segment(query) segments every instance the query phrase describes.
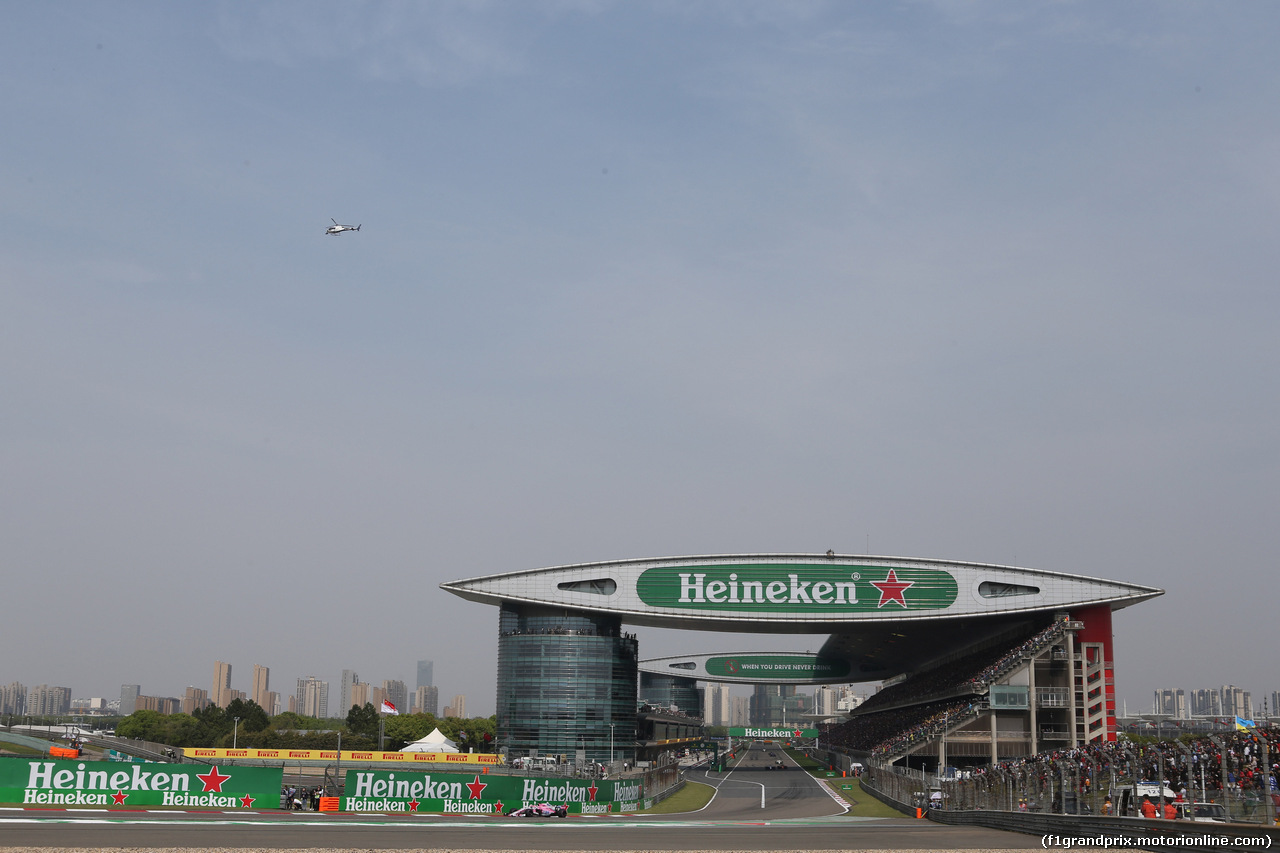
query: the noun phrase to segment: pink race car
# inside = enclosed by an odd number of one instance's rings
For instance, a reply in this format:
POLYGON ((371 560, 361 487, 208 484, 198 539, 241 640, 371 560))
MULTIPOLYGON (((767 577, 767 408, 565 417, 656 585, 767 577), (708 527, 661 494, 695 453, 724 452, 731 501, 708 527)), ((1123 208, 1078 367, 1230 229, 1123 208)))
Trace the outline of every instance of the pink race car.
POLYGON ((507 812, 507 816, 524 817, 556 817, 563 818, 567 817, 567 805, 553 805, 545 803, 541 803, 512 809, 511 811, 507 812))

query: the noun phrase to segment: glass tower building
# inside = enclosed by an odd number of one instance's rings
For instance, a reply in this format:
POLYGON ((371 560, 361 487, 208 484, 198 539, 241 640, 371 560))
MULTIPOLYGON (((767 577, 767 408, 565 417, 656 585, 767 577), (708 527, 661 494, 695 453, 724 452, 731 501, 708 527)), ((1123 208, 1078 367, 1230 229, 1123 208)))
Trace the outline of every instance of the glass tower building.
POLYGON ((497 740, 509 757, 564 755, 569 761, 582 749, 587 761, 635 760, 638 643, 634 635, 623 634, 618 616, 506 602, 500 609, 497 690, 497 740))
POLYGON ((697 687, 697 680, 692 678, 654 674, 646 672, 640 672, 640 682, 639 701, 663 710, 676 710, 688 716, 702 718, 702 697, 697 687))

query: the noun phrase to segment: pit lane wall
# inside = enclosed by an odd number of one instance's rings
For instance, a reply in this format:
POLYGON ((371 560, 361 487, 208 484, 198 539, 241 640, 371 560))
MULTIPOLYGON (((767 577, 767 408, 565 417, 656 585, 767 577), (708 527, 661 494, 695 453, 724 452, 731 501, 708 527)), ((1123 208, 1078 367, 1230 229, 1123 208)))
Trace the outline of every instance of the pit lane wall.
POLYGON ((0 763, 0 803, 39 807, 78 807, 133 808, 143 806, 206 808, 220 810, 278 808, 283 774, 282 768, 182 765, 165 763, 124 765, 114 762, 30 759, 2 759, 0 763))
POLYGON ((566 805, 570 814, 603 814, 633 812, 645 807, 644 784, 638 779, 596 780, 492 776, 482 773, 470 774, 354 769, 345 773, 344 797, 323 798, 321 811, 401 813, 481 814, 500 815, 522 806, 543 803, 566 805))

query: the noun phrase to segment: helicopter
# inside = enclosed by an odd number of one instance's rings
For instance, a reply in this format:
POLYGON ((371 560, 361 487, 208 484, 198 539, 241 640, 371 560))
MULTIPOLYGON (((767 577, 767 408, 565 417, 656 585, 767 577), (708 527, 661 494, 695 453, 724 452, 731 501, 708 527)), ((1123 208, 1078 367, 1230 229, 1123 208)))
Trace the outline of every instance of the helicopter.
POLYGON ((325 231, 325 235, 333 235, 341 233, 345 231, 360 231, 361 225, 354 226, 342 225, 336 222, 336 219, 331 219, 334 224, 325 231))

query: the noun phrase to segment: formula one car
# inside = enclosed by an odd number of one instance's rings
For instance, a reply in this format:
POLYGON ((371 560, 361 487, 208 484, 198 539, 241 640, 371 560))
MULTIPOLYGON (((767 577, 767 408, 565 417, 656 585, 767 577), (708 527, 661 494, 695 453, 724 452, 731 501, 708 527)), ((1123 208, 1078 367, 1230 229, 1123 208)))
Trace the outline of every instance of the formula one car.
POLYGON ((507 816, 524 817, 556 817, 563 818, 567 817, 567 805, 553 805, 545 803, 540 804, 529 805, 513 809, 507 812, 507 816))

